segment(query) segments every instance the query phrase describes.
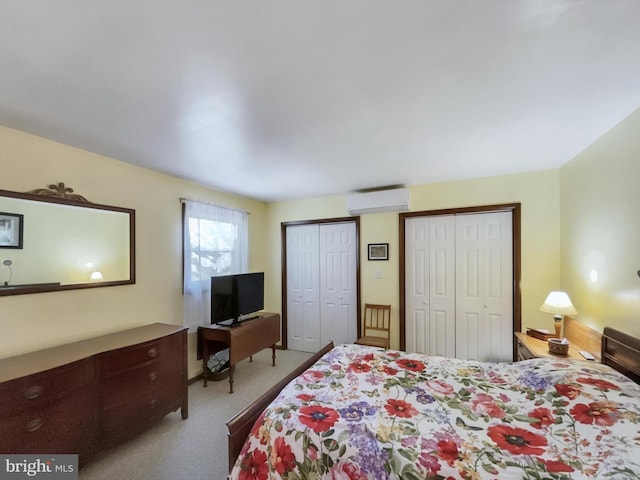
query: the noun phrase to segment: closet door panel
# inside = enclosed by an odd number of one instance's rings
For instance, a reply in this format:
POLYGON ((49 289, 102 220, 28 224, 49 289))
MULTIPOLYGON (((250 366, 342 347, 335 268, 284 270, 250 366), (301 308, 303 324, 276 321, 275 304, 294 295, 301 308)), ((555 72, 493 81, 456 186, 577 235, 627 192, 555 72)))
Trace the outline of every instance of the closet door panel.
POLYGON ((287 296, 288 344, 290 348, 303 351, 314 352, 320 349, 320 316, 319 293, 319 255, 318 251, 319 239, 319 230, 318 225, 289 226, 286 231, 287 245, 287 296))
POLYGON ((432 355, 455 356, 455 279, 454 275, 455 257, 455 225, 453 216, 440 217, 418 217, 407 219, 405 236, 407 253, 405 266, 406 278, 406 350, 432 355))
POLYGON ((455 356, 455 338, 456 334, 455 315, 456 307, 455 274, 455 216, 435 216, 430 218, 430 226, 429 233, 430 237, 429 248, 430 261, 429 282, 430 328, 432 336, 430 354, 451 357, 455 356))
POLYGON ((319 246, 320 264, 321 325, 320 339, 321 346, 332 340, 335 344, 348 343, 353 343, 357 336, 357 294, 356 275, 357 263, 356 232, 355 223, 351 222, 320 224, 320 242, 319 246))
POLYGON ((511 212, 498 212, 482 214, 460 215, 456 217, 456 243, 457 255, 456 276, 457 322, 456 345, 456 357, 486 361, 508 361, 512 360, 513 312, 513 302, 512 281, 513 276, 512 257, 511 212))
POLYGON ((426 354, 430 352, 429 338, 430 334, 429 315, 430 311, 429 304, 429 219, 424 217, 415 217, 406 219, 405 228, 405 304, 406 308, 405 321, 405 343, 406 351, 426 354))

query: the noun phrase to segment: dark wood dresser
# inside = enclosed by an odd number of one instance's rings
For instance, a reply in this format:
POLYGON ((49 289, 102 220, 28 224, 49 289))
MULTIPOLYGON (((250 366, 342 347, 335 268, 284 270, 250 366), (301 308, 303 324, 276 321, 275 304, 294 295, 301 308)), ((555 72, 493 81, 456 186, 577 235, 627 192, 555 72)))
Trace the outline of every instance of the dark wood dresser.
POLYGON ((9 454, 78 453, 80 464, 86 463, 97 452, 115 445, 140 433, 165 415, 180 408, 183 420, 188 417, 187 371, 187 329, 181 326, 156 323, 0 360, 0 452, 9 454))

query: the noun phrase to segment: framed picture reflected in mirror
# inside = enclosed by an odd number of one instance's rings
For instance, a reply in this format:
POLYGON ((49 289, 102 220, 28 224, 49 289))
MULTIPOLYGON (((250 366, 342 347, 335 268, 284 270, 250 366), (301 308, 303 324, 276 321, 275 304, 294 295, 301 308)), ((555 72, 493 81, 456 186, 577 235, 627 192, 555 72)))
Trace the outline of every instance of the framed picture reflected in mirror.
POLYGON ((0 212, 0 248, 10 248, 23 249, 23 224, 24 216, 21 214, 15 214, 3 212, 0 212))

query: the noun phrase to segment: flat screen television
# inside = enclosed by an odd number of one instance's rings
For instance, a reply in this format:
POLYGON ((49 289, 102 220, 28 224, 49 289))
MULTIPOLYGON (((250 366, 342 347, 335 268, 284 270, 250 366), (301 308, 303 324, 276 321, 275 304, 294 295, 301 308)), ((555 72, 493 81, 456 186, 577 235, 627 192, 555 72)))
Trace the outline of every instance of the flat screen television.
POLYGON ((211 324, 223 324, 233 326, 237 325, 243 320, 248 320, 245 316, 264 309, 264 272, 237 274, 211 277, 211 324))

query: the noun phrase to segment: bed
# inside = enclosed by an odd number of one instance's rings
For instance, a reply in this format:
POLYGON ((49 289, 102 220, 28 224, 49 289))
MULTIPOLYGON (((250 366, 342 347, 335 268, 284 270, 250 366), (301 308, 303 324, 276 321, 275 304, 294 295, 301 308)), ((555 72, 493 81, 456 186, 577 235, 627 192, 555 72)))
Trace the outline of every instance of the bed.
POLYGON ((602 363, 543 358, 514 363, 487 363, 426 356, 357 345, 329 345, 229 422, 230 480, 269 479, 464 479, 640 479, 640 348, 640 339, 606 327, 602 339, 602 363))

